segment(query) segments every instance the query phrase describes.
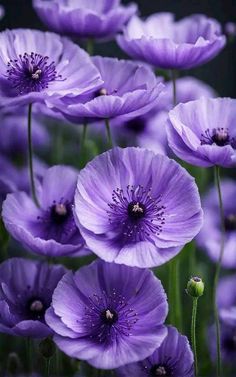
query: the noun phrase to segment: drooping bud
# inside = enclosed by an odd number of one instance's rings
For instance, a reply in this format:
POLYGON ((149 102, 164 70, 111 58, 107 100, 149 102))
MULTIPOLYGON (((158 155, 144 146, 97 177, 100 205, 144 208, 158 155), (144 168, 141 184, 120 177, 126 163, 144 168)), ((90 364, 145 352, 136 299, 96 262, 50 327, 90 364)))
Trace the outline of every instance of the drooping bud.
POLYGON ((204 292, 204 284, 201 278, 197 277, 192 277, 188 282, 186 291, 191 297, 195 297, 196 298, 202 296, 204 292))

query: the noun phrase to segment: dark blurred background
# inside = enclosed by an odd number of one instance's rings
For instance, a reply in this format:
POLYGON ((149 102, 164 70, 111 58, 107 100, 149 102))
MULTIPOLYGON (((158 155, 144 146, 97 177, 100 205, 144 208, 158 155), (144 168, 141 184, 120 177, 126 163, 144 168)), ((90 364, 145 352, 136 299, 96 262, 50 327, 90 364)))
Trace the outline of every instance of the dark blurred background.
MULTIPOLYGON (((177 19, 187 16, 193 13, 203 13, 211 17, 215 18, 224 26, 226 22, 231 21, 236 22, 236 0, 136 0, 139 7, 140 15, 147 16, 155 12, 167 11, 175 13, 177 19)), ((181 72, 182 76, 188 74, 198 77, 206 82, 216 89, 220 96, 225 96, 236 97, 236 40, 226 46, 226 48, 212 61, 199 68, 186 72, 181 72)), ((44 26, 40 21, 34 11, 31 4, 31 0, 0 0, 0 2, 5 8, 6 14, 2 21, 0 21, 0 30, 7 28, 25 27, 45 30, 44 26)), ((95 53, 104 55, 123 57, 125 56, 114 41, 107 43, 100 43, 96 46, 95 53)), ((123 3, 128 3, 128 0, 123 0, 123 3)))

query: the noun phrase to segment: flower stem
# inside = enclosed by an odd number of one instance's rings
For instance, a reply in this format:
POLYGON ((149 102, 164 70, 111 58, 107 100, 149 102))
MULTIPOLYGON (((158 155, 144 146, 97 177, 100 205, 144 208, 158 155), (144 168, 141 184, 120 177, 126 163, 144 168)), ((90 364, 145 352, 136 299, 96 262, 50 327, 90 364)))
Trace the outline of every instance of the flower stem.
POLYGON ((218 311, 216 295, 222 260, 224 252, 225 236, 224 212, 222 196, 220 180, 220 170, 219 166, 215 166, 214 170, 215 174, 215 182, 218 193, 219 203, 219 207, 221 223, 221 236, 220 253, 218 261, 216 267, 213 286, 213 297, 214 313, 216 329, 216 339, 217 345, 216 343, 217 353, 217 377, 221 377, 221 351, 220 328, 220 324, 218 311))
POLYGON ((198 297, 193 297, 193 306, 192 311, 191 330, 191 339, 192 347, 194 355, 194 361, 195 377, 197 377, 198 373, 198 366, 197 357, 196 338, 196 321, 197 309, 198 297))
POLYGON ((112 148, 113 147, 112 136, 111 137, 110 123, 108 118, 105 118, 105 123, 107 134, 107 136, 109 148, 112 148))
POLYGON ((176 85, 176 81, 177 75, 176 70, 172 69, 171 72, 172 83, 173 93, 173 105, 174 107, 177 103, 176 85))
POLYGON ((30 177, 31 191, 32 197, 37 207, 39 207, 39 203, 36 194, 34 178, 33 161, 33 157, 32 138, 32 133, 31 129, 32 119, 32 104, 29 104, 28 111, 28 155, 29 171, 30 177))
POLYGON ((47 358, 46 361, 46 377, 50 377, 50 370, 51 358, 47 358))
POLYGON ((169 262, 169 288, 168 286, 169 295, 170 315, 169 319, 171 324, 176 327, 181 331, 182 329, 181 307, 180 289, 179 278, 179 261, 176 257, 173 260, 169 262))
POLYGON ((87 133, 87 122, 85 121, 83 125, 83 128, 81 142, 81 152, 84 152, 85 146, 86 137, 87 133))
POLYGON ((89 55, 93 55, 94 50, 94 46, 93 39, 89 39, 88 38, 87 43, 86 49, 89 55))
POLYGON ((32 371, 32 342, 31 338, 27 337, 26 340, 26 346, 27 358, 28 366, 27 364, 27 369, 29 372, 30 374, 32 371))

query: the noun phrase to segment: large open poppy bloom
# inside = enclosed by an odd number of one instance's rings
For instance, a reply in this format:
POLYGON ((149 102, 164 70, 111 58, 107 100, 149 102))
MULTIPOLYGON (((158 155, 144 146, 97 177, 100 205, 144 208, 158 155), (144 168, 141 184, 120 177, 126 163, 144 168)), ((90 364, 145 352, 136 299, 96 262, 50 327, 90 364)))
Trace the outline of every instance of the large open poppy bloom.
POLYGON ((24 192, 16 192, 8 195, 4 203, 2 212, 3 220, 7 229, 12 236, 30 250, 38 254, 53 256, 72 255, 79 251, 82 254, 85 243, 75 223, 73 213, 74 194, 75 192, 78 172, 73 169, 65 166, 54 166, 46 171, 43 178, 42 185, 38 185, 38 199, 40 204, 40 208, 37 207, 31 197, 24 192))
POLYGON ((236 166, 236 100, 229 98, 217 98, 213 99, 207 98, 200 98, 199 100, 177 105, 169 114, 169 125, 167 129, 169 145, 177 156, 183 160, 191 164, 204 167, 208 167, 216 165, 224 167, 231 167, 236 166))
POLYGON ((136 4, 132 4, 127 6, 122 6, 119 0, 52 0, 48 1, 40 0, 34 0, 33 2, 34 8, 42 21, 52 30, 61 34, 65 33, 74 35, 83 38, 95 38, 93 39, 110 38, 116 34, 137 10, 136 4))
POLYGON ((47 337, 53 333, 51 329, 47 325, 45 321, 45 313, 51 303, 53 291, 66 271, 64 267, 59 265, 48 265, 45 263, 18 258, 13 258, 7 260, 0 265, 0 331, 12 335, 24 336, 28 337, 41 338, 47 337))
POLYGON ((176 377, 194 377, 193 356, 187 337, 180 334, 175 327, 167 326, 168 334, 158 349, 150 356, 146 359, 142 361, 126 365, 117 370, 118 377, 132 377, 130 376, 141 377, 169 376, 176 377))
POLYGON ((39 102, 49 101, 54 97, 73 97, 87 93, 99 86, 102 82, 98 71, 91 61, 89 55, 79 47, 67 39, 59 36, 53 33, 27 29, 17 29, 13 30, 8 30, 0 33, 0 99, 0 109, 8 105, 21 105, 39 102))
MULTIPOLYGON (((210 258, 215 262, 219 261, 221 237, 222 230, 221 229, 221 221, 219 215, 219 203, 217 190, 214 186, 207 194, 203 200, 204 218, 203 226, 196 239, 199 246, 206 251, 210 258)), ((236 195, 236 182, 232 180, 224 180, 221 185, 224 207, 224 217, 225 231, 226 229, 224 252, 222 262, 222 266, 226 268, 236 268, 236 203, 235 199, 236 195)))
POLYGON ((107 261, 112 261, 132 266, 147 267, 161 265, 176 255, 186 243, 193 239, 200 229, 202 222, 202 211, 198 190, 193 178, 179 165, 165 156, 157 155, 150 151, 138 148, 131 147, 126 149, 115 148, 97 157, 89 163, 79 174, 75 199, 75 216, 80 230, 88 246, 100 257, 107 261))
POLYGON ((65 275, 58 285, 54 292, 51 305, 46 314, 47 324, 55 331, 54 341, 61 350, 71 357, 86 360, 95 367, 105 369, 112 369, 128 363, 140 360, 150 355, 163 341, 167 332, 164 323, 167 313, 167 305, 166 296, 160 281, 154 275, 151 271, 119 265, 112 263, 108 263, 98 260, 88 266, 83 267, 73 275, 72 271, 65 275))
POLYGON ((119 46, 130 56, 136 59, 145 61, 157 67, 168 69, 189 69, 200 65, 214 58, 224 46, 226 42, 226 38, 222 34, 220 25, 215 19, 208 18, 204 15, 193 15, 185 18, 179 21, 174 21, 174 15, 170 13, 159 13, 149 16, 144 22, 136 16, 132 17, 128 24, 124 29, 123 35, 119 35, 117 39, 119 46))
POLYGON ((80 97, 79 100, 70 100, 65 101, 59 98, 53 101, 57 110, 62 112, 67 119, 78 124, 82 118, 113 118, 122 117, 122 119, 129 119, 145 113, 155 106, 156 101, 164 87, 160 80, 156 78, 154 74, 150 68, 131 61, 96 56, 91 59, 99 71, 104 82, 102 87, 87 96, 80 97))

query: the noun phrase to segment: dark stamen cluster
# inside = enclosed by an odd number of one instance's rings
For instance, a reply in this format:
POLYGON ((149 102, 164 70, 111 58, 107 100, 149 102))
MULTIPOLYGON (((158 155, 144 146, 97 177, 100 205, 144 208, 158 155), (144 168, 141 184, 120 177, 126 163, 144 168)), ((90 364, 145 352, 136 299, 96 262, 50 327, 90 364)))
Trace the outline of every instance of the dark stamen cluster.
POLYGON ((56 67, 54 62, 49 63, 49 56, 43 56, 39 54, 31 52, 30 54, 19 55, 18 59, 11 60, 8 62, 7 77, 13 87, 19 95, 27 94, 31 92, 39 92, 47 88, 48 88, 49 83, 59 79, 61 79, 61 75, 57 75, 56 67))
POLYGON ((118 188, 113 190, 112 199, 113 203, 108 203, 110 210, 107 211, 109 220, 112 225, 122 226, 122 231, 123 235, 133 241, 144 240, 154 235, 159 235, 165 222, 164 213, 165 207, 161 205, 161 197, 154 198, 152 197, 151 188, 147 190, 143 186, 139 185, 136 187, 128 185, 125 190, 118 188))
POLYGON ((214 144, 221 147, 223 146, 230 145, 235 149, 236 149, 236 139, 230 137, 229 130, 226 128, 215 128, 211 130, 207 129, 204 134, 201 134, 201 145, 210 145, 214 144))
POLYGON ((111 343, 116 340, 118 334, 125 336, 130 336, 132 328, 138 320, 138 314, 129 304, 123 296, 119 294, 115 288, 112 289, 110 294, 102 293, 104 294, 99 295, 95 293, 89 297, 90 304, 85 307, 85 325, 90 329, 90 337, 100 342, 106 342, 108 338, 111 343))
POLYGON ((228 214, 230 215, 226 216, 224 222, 226 231, 236 231, 236 214, 228 214))

